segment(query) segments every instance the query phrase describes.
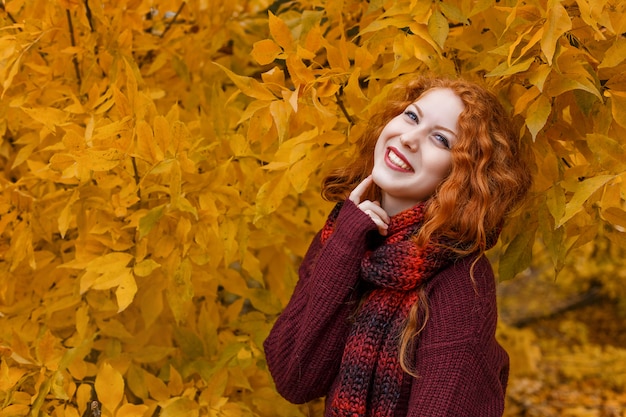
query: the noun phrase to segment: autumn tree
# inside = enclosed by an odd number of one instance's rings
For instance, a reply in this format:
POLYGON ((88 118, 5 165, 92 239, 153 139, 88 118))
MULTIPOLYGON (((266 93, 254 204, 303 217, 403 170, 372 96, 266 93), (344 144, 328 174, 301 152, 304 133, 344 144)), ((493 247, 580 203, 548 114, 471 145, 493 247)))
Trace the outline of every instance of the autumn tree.
MULTIPOLYGON (((0 59, 0 347, 0 416, 87 416, 93 403, 106 416, 293 416, 318 415, 320 405, 291 406, 276 393, 263 361, 262 342, 295 286, 298 262, 331 207, 319 197, 319 183, 325 172, 348 161, 366 121, 378 108, 391 81, 417 73, 458 75, 489 84, 520 125, 520 138, 533 148, 535 186, 527 204, 505 227, 501 244, 491 252, 501 281, 518 276, 546 276, 585 292, 591 287, 624 308, 626 297, 623 262, 626 221, 624 202, 626 110, 626 3, 616 0, 443 0, 439 1, 347 0, 263 0, 63 1, 10 0, 1 4, 0 59)), ((511 387, 538 369, 533 334, 503 324, 501 335, 521 373, 512 375, 511 387)), ((626 369, 613 367, 560 367, 560 376, 576 382, 592 376, 611 390, 624 389, 626 369)), ((562 359, 626 364, 624 348, 601 349, 586 343, 577 351, 566 345, 554 349, 562 359)))

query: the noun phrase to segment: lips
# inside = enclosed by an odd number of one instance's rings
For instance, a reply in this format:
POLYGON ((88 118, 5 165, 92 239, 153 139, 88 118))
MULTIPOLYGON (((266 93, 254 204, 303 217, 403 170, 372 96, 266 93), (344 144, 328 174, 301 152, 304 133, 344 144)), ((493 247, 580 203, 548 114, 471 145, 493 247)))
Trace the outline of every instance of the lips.
POLYGON ((398 151, 393 147, 389 147, 385 156, 385 160, 388 166, 393 169, 404 172, 412 172, 414 171, 412 167, 409 163, 407 159, 398 151))

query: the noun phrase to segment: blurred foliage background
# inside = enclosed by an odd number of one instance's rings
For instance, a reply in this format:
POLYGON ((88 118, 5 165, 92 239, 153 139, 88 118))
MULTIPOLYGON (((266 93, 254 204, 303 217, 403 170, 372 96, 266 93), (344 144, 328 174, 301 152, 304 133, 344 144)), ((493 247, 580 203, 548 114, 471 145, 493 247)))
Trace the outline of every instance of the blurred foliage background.
POLYGON ((505 227, 501 244, 490 252, 500 280, 501 320, 498 337, 511 355, 512 371, 507 397, 507 416, 625 416, 626 346, 621 324, 626 316, 624 183, 626 162, 626 3, 616 0, 292 0, 57 0, 4 0, 0 5, 0 400, 0 416, 88 416, 96 406, 103 416, 321 416, 321 401, 301 406, 287 404, 275 391, 263 357, 262 342, 292 292, 299 260, 331 207, 319 197, 319 182, 327 170, 345 163, 355 150, 354 142, 392 81, 416 73, 458 75, 488 84, 518 120, 521 138, 533 148, 535 185, 526 206, 505 227))

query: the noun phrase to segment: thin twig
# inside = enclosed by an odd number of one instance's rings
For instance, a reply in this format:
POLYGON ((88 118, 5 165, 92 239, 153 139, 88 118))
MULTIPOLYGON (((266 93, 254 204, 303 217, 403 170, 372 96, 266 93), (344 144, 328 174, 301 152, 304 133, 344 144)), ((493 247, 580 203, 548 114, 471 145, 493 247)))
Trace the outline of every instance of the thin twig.
POLYGON ((351 116, 349 114, 341 98, 340 92, 341 92, 343 88, 339 90, 341 91, 335 94, 335 95, 337 102, 338 105, 344 115, 350 124, 351 125, 355 124, 354 123, 351 116))
POLYGON ((95 30, 93 25, 92 16, 91 10, 88 3, 89 3, 89 0, 84 0, 84 4, 86 9, 86 16, 89 23, 90 29, 92 33, 96 31, 95 30))
MULTIPOLYGON (((69 10, 70 9, 66 9, 66 14, 68 22, 69 29, 71 42, 72 47, 76 47, 76 44, 74 34, 74 30, 72 22, 71 14, 69 10)), ((81 86, 82 82, 79 66, 78 59, 75 53, 72 59, 75 71, 79 86, 81 86)))
POLYGON ((165 37, 164 36, 175 22, 177 18, 182 11, 186 3, 184 1, 180 6, 176 13, 172 19, 167 25, 164 30, 160 35, 161 38, 165 37))
POLYGON ((0 3, 0 8, 6 13, 8 18, 10 19, 13 24, 16 24, 17 22, 13 17, 6 9, 4 3, 0 3))
POLYGON ((135 157, 131 158, 134 174, 134 178, 137 185, 137 196, 140 201, 141 199, 141 190, 140 185, 141 179, 138 170, 136 162, 136 161, 135 157))

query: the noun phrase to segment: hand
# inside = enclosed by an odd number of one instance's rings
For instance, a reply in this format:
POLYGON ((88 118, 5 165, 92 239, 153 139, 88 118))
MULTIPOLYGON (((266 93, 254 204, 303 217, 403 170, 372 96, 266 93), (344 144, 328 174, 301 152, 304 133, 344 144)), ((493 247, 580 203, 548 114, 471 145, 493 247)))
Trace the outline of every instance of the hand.
POLYGON ((361 200, 367 189, 374 183, 371 175, 366 178, 358 185, 354 189, 350 194, 349 198, 355 205, 372 219, 376 225, 380 234, 386 237, 390 220, 390 218, 386 211, 381 207, 380 202, 367 200, 361 201, 361 200))

